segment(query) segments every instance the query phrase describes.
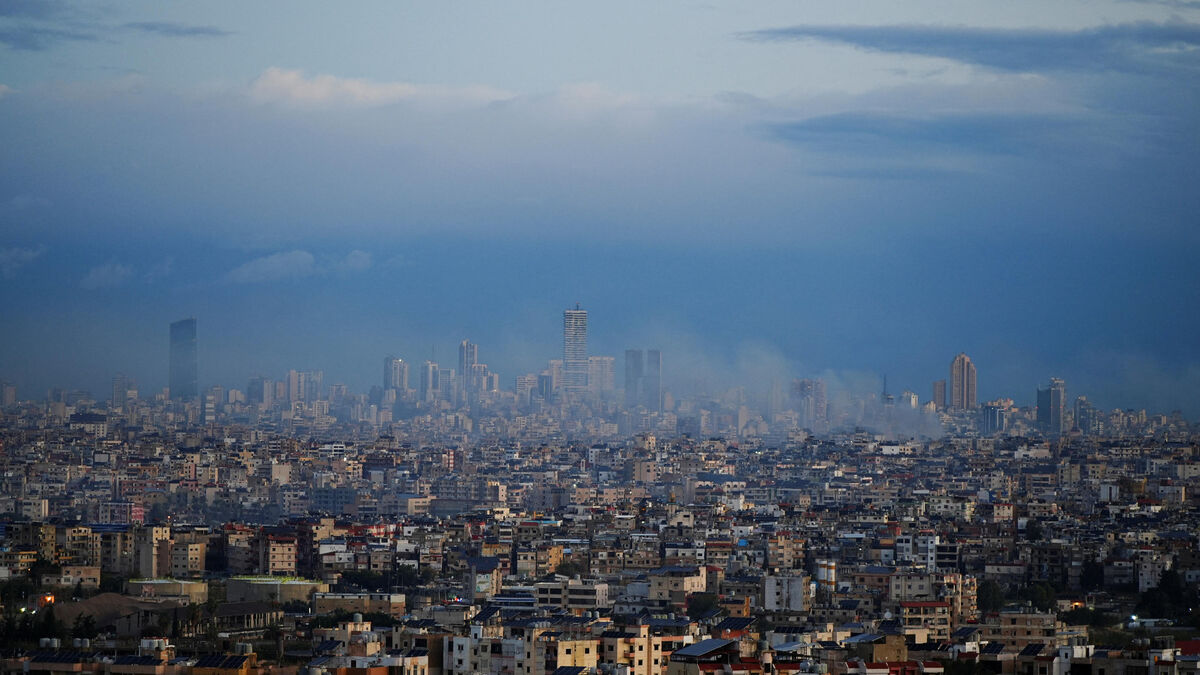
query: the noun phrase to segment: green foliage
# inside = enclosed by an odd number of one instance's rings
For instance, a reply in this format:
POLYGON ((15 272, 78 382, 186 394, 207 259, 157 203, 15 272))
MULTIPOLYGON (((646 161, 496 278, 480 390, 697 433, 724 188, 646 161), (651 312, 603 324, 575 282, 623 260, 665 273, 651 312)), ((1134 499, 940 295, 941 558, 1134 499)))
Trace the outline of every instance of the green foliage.
POLYGON ((1005 594, 1003 588, 996 582, 992 580, 986 580, 979 583, 977 590, 977 604, 980 611, 986 613, 1000 610, 1005 605, 1005 594))
POLYGON ((428 582, 433 574, 428 569, 419 571, 408 566, 397 566, 391 573, 384 573, 361 570, 348 570, 342 573, 337 589, 342 592, 366 591, 375 592, 389 592, 393 587, 412 588, 428 582))
POLYGON ((1102 563, 1091 561, 1084 564, 1081 573, 1080 583, 1083 591, 1092 591, 1104 588, 1104 567, 1102 563))
POLYGON ((1043 536, 1043 529, 1040 521, 1034 519, 1030 519, 1026 522, 1025 535, 1027 540, 1032 541, 1040 541, 1043 536))
POLYGON ((83 638, 90 639, 95 638, 98 633, 98 629, 94 617, 89 614, 81 614, 76 617, 71 629, 71 637, 76 638, 83 638))
POLYGON ((1032 603, 1033 606, 1042 611, 1048 611, 1053 608, 1056 598, 1056 592, 1053 586, 1044 582, 1037 582, 1021 589, 1018 595, 1019 599, 1023 601, 1032 603))
POLYGON ((1136 607, 1137 614, 1147 618, 1162 618, 1171 619, 1182 625, 1199 625, 1200 615, 1195 611, 1200 608, 1200 594, 1195 586, 1188 586, 1176 570, 1171 569, 1163 572, 1159 585, 1142 593, 1136 607))
POLYGON ((308 602, 301 600, 291 600, 281 605, 281 609, 286 613, 299 614, 307 614, 310 610, 310 606, 308 602))
POLYGON ((99 591, 102 593, 112 592, 110 593, 123 593, 126 580, 124 577, 116 575, 102 575, 100 580, 99 591))
POLYGON ((589 571, 583 564, 567 561, 562 562, 555 571, 556 574, 570 577, 577 575, 585 575, 589 573, 589 571))
POLYGON ((33 582, 26 578, 14 578, 0 584, 0 601, 8 611, 15 612, 17 608, 25 603, 36 591, 33 582))
POLYGON ((66 628, 55 616, 54 605, 49 605, 38 612, 37 617, 37 621, 33 627, 36 638, 53 638, 64 639, 68 637, 68 632, 66 628))
POLYGON ((1103 628, 1115 625, 1119 619, 1115 615, 1090 608, 1079 608, 1064 612, 1059 615, 1059 619, 1071 625, 1086 625, 1090 627, 1103 628))

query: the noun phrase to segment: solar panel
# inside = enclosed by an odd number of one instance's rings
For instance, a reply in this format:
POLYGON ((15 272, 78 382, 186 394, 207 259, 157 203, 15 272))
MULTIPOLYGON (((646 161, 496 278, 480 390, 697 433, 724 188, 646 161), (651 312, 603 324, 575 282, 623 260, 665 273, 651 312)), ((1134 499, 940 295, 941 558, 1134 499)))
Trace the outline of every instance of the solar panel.
POLYGON ((225 657, 224 655, 207 655, 200 658, 195 665, 196 668, 219 668, 224 663, 225 657))
POLYGON ((716 626, 716 630, 741 630, 747 628, 756 621, 751 617, 727 617, 716 626))
POLYGON ((983 654, 993 655, 997 655, 1003 652, 1005 648, 1005 644, 1000 642, 990 642, 984 646, 981 650, 983 654))
POLYGON ((1028 656, 1026 657, 1036 656, 1041 653, 1044 647, 1043 643, 1032 643, 1024 647, 1019 654, 1021 656, 1028 656))

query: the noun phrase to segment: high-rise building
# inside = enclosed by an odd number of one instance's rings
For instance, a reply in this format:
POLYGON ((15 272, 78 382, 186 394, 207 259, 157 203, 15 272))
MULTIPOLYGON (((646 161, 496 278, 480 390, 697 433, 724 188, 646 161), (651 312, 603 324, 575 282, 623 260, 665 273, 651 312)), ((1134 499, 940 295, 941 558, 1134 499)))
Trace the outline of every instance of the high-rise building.
POLYGON ((1081 395, 1076 399, 1074 407, 1074 418, 1075 426, 1086 435, 1100 435, 1103 431, 1103 414, 1086 397, 1081 395))
POLYGON ((639 349, 626 349, 625 354, 625 364, 624 389, 625 407, 632 408, 637 406, 641 399, 641 388, 644 371, 643 351, 639 349))
POLYGON ((662 356, 660 350, 653 349, 646 352, 646 361, 642 389, 643 404, 648 410, 661 412, 662 400, 662 356))
POLYGON ((389 356, 384 359, 383 390, 393 389, 402 392, 407 391, 409 379, 409 367, 407 362, 400 358, 389 356))
POLYGON ((459 363, 458 373, 462 381, 464 392, 476 393, 481 387, 475 367, 478 363, 478 345, 464 339, 460 344, 458 353, 459 363))
POLYGON ((196 318, 188 318, 170 324, 170 348, 168 385, 171 398, 175 400, 195 400, 198 396, 197 323, 196 318))
POLYGON ((792 396, 796 400, 802 426, 814 431, 823 430, 827 420, 827 405, 825 385, 822 379, 797 379, 792 382, 792 396))
POLYGON ((569 393, 580 393, 586 390, 588 371, 587 322, 587 311, 579 308, 578 303, 575 308, 565 310, 563 316, 563 388, 569 393))
POLYGON ((1037 392, 1037 407, 1038 425, 1044 433, 1053 436, 1058 436, 1066 431, 1064 415, 1066 402, 1066 390, 1065 381, 1059 378, 1052 378, 1046 390, 1039 388, 1037 392))
POLYGON ((418 394, 418 400, 427 402, 434 401, 439 397, 441 388, 440 377, 440 373, 438 364, 431 361, 425 361, 421 368, 420 387, 418 394))
POLYGON ((970 358, 965 353, 961 353, 953 359, 950 368, 950 408, 957 410, 967 410, 975 408, 977 399, 976 390, 976 369, 970 358))
POLYGON ((119 374, 113 377, 112 386, 112 392, 110 402, 111 407, 115 410, 124 410, 127 403, 131 398, 137 399, 137 387, 136 383, 133 379, 122 374, 119 374))
POLYGON ((259 376, 250 379, 247 386, 247 401, 264 409, 272 406, 275 399, 275 382, 271 379, 259 376))
POLYGON ((651 411, 661 412, 663 400, 662 381, 662 355, 660 350, 639 350, 631 349, 625 351, 625 397, 626 407, 642 406, 651 411))
POLYGON ((599 396, 612 392, 615 387, 614 363, 615 359, 611 356, 588 356, 588 363, 589 367, 588 374, 588 391, 593 395, 599 396))
POLYGON ((946 379, 933 381, 932 390, 932 401, 937 410, 944 410, 946 406, 946 379))

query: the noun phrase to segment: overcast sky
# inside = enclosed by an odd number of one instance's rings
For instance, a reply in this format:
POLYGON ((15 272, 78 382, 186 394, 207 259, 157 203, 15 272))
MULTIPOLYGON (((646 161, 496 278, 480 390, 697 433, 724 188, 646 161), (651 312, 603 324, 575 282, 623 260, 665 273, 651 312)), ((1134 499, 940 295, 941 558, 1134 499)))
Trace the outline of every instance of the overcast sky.
POLYGON ((250 375, 316 368, 360 391, 378 382, 385 354, 454 363, 456 342, 469 337, 506 384, 561 354, 561 310, 578 302, 591 312, 591 352, 620 355, 626 347, 662 347, 669 380, 722 386, 736 379, 823 375, 868 388, 913 389, 924 399, 960 350, 977 362, 980 400, 1007 395, 1026 405, 1051 376, 1105 407, 1200 410, 1200 2, 675 2, 85 3, 8 1, 0 4, 0 374, 37 398, 50 386, 86 387, 104 396, 113 373, 131 373, 146 392, 166 385, 168 322, 198 317, 202 385, 242 386, 250 375))

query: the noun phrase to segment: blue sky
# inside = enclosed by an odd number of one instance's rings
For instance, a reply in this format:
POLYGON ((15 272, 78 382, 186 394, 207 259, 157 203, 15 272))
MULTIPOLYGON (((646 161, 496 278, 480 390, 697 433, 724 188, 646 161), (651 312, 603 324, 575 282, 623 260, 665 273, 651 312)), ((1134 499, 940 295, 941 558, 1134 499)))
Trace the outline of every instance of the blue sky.
POLYGON ((383 355, 452 360, 456 341, 470 337, 506 382, 558 355, 561 310, 577 301, 590 310, 593 353, 660 345, 679 386, 816 375, 870 389, 882 379, 925 396, 959 350, 978 363, 980 398, 1008 396, 1030 404, 1036 387, 1054 376, 1106 407, 1180 408, 1200 416, 1200 358, 1195 349, 1200 301, 1200 2, 357 3, 118 3, 8 2, 0 6, 0 344, 0 377, 36 394, 55 384, 104 390, 114 372, 131 373, 149 390, 165 385, 167 322, 192 314, 199 319, 203 383, 242 387, 248 375, 316 367, 360 390, 376 382, 383 355))

